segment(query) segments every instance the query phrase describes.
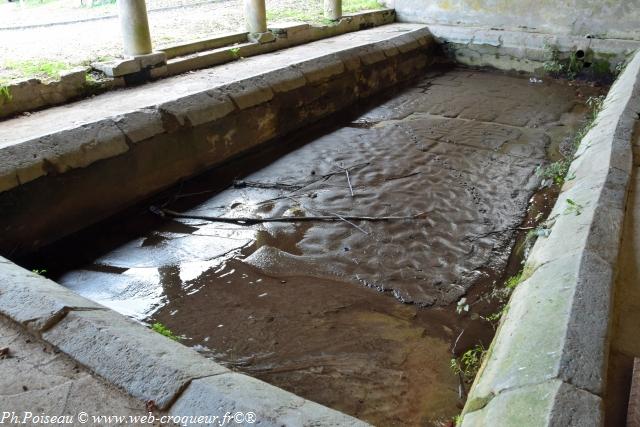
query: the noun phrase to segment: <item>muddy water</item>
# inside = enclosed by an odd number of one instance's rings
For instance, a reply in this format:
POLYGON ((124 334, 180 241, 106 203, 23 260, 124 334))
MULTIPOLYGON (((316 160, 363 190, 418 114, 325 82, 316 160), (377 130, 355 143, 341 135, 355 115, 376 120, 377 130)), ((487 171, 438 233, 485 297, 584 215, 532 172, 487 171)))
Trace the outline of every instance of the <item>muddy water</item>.
POLYGON ((297 136, 305 144, 220 192, 218 180, 206 178, 175 188, 164 207, 195 215, 224 216, 421 216, 411 219, 378 222, 356 221, 285 223, 246 226, 194 220, 159 220, 146 214, 105 225, 93 235, 91 260, 54 276, 65 286, 128 315, 150 322, 159 321, 182 337, 182 342, 219 362, 310 399, 379 425, 439 425, 461 411, 459 379, 451 373, 449 366, 455 340, 465 330, 455 349, 456 355, 481 341, 487 345, 493 334, 492 326, 480 318, 496 308, 479 301, 467 314, 456 314, 455 305, 463 295, 474 301, 505 278, 519 226, 535 221, 536 211, 527 213, 529 204, 543 210, 553 202, 553 193, 541 193, 531 199, 540 184, 534 169, 555 156, 562 141, 571 138, 584 115, 586 98, 598 90, 553 82, 530 84, 528 79, 486 72, 457 69, 431 75, 376 107, 316 137, 297 136), (149 222, 138 232, 121 232, 124 223, 149 222))

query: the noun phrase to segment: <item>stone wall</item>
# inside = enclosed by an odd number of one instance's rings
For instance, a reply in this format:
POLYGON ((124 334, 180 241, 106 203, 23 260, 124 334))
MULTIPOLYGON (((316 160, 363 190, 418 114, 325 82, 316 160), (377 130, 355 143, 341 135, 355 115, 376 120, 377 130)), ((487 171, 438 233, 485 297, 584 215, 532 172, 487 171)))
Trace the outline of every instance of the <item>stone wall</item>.
MULTIPOLYGON (((281 56, 288 65, 231 82, 211 82, 204 76, 193 75, 181 83, 192 89, 201 80, 201 89, 190 94, 116 115, 112 115, 0 148, 0 217, 1 229, 0 252, 15 255, 31 251, 101 220, 182 180, 193 176, 269 141, 299 129, 383 90, 422 74, 434 57, 435 42, 427 29, 422 25, 394 24, 388 26, 340 36, 322 45, 312 44, 288 52, 289 57, 281 56)), ((157 88, 149 86, 143 94, 136 92, 139 98, 150 97, 157 88)), ((263 56, 254 60, 275 65, 273 57, 263 56)), ((239 65, 246 69, 251 69, 250 58, 239 65)), ((73 106, 66 106, 64 112, 67 117, 73 106)), ((48 116, 42 115, 42 120, 49 127, 48 116)), ((90 104, 82 104, 83 109, 92 108, 90 104)), ((33 124, 41 118, 33 115, 33 124)), ((130 92, 119 95, 133 97, 130 92)), ((94 103, 106 98, 96 97, 94 103)))
POLYGON ((399 21, 484 27, 488 28, 527 31, 585 36, 590 35, 600 38, 640 39, 640 30, 637 25, 640 20, 640 2, 636 0, 386 0, 387 5, 395 8, 399 21))

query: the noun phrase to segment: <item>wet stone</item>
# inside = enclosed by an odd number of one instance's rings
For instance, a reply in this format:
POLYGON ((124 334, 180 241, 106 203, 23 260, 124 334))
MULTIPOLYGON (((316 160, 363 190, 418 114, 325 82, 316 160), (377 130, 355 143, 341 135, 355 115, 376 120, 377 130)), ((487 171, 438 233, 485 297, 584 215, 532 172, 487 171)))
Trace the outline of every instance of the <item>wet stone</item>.
MULTIPOLYGON (((539 182, 534 169, 556 156, 560 143, 574 134, 585 112, 583 105, 593 88, 575 87, 552 81, 534 85, 526 78, 488 72, 455 69, 430 75, 356 118, 330 123, 319 135, 309 131, 284 141, 280 146, 301 147, 279 157, 269 153, 252 158, 258 166, 235 164, 177 188, 169 208, 194 215, 238 217, 333 216, 337 220, 245 225, 214 223, 196 219, 167 220, 149 228, 157 218, 141 217, 126 225, 130 230, 124 234, 121 222, 105 228, 92 241, 92 259, 66 268, 55 278, 75 292, 141 320, 161 322, 183 338, 182 342, 225 366, 376 425, 438 425, 460 412, 459 378, 450 371, 452 348, 462 329, 466 331, 455 350, 458 354, 483 340, 487 345, 495 331, 475 313, 459 316, 454 308, 461 297, 477 298, 503 276, 520 227, 539 182), (406 218, 386 221, 340 220, 344 216, 397 216, 406 218), (244 184, 221 189, 219 183, 240 178, 244 184), (146 228, 135 229, 136 220, 146 228)), ((315 76, 312 62, 301 68, 307 79, 331 77, 315 76)), ((343 64, 337 61, 335 73, 342 72, 343 64)))

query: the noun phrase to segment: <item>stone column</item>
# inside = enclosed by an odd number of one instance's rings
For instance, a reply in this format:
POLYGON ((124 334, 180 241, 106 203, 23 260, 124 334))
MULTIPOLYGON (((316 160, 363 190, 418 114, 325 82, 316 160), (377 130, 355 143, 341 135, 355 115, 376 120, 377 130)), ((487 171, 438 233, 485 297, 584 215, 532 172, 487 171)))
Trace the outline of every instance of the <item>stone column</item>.
POLYGON ((266 12, 265 0, 244 0, 244 11, 247 31, 254 34, 263 33, 267 33, 266 12))
POLYGON ((125 55, 130 56, 135 56, 146 55, 152 53, 152 47, 148 22, 145 0, 117 0, 119 18, 120 22, 125 55))
POLYGON ((342 0, 324 0, 324 15, 326 19, 333 20, 339 20, 342 16, 342 0))

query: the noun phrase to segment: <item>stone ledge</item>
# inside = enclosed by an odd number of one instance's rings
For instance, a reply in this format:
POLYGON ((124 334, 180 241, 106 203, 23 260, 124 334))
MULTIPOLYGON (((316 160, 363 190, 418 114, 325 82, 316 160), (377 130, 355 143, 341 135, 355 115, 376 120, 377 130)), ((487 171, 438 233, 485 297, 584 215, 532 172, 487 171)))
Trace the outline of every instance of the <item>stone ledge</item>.
POLYGON ((620 159, 631 159, 631 135, 640 102, 640 52, 638 52, 611 89, 595 126, 583 140, 569 171, 577 176, 575 182, 569 181, 558 198, 550 217, 555 223, 548 238, 539 238, 527 260, 527 269, 536 271, 516 289, 510 301, 508 311, 502 322, 482 368, 475 381, 463 413, 465 426, 488 425, 600 425, 603 421, 602 402, 597 396, 603 394, 607 362, 607 339, 614 275, 613 267, 618 257, 630 170, 620 159), (577 401, 572 404, 548 401, 533 412, 524 410, 531 407, 537 393, 532 391, 541 383, 548 384, 549 379, 561 384, 559 391, 570 384, 582 390, 572 392, 577 401), (583 206, 581 215, 565 212, 568 198, 583 206), (518 408, 532 415, 524 418, 518 415, 518 408), (587 393, 588 398, 578 397, 576 393, 587 393))
POLYGON ((602 399, 578 388, 558 380, 553 380, 520 388, 507 390, 493 397, 485 403, 483 407, 465 414, 462 423, 462 427, 498 427, 531 426, 594 427, 600 426, 604 423, 602 399))
POLYGON ((167 408, 193 379, 227 373, 227 369, 201 356, 194 351, 138 324, 110 310, 102 311, 72 311, 53 327, 42 334, 43 339, 50 343, 109 382, 123 389, 133 396, 144 401, 153 400, 157 407, 162 410, 167 408))
MULTIPOLYGON (((166 74, 156 73, 154 77, 169 76, 179 74, 191 70, 223 64, 231 61, 277 50, 360 30, 364 28, 392 23, 395 19, 395 12, 391 9, 373 10, 346 15, 337 22, 329 25, 318 25, 294 23, 270 26, 267 38, 252 40, 250 36, 247 43, 247 34, 244 34, 244 40, 238 40, 235 45, 231 43, 224 45, 213 44, 215 39, 207 41, 211 47, 205 50, 206 42, 194 42, 192 48, 185 50, 185 57, 171 54, 166 74), (199 46, 204 48, 196 50, 199 46)), ((173 47, 175 52, 180 47, 173 47)))
POLYGON ((257 426, 368 426, 369 424, 339 412, 302 398, 256 379, 237 373, 227 373, 211 377, 194 380, 172 406, 169 412, 172 416, 182 417, 211 415, 212 413, 241 412, 246 414, 250 412, 255 414, 257 426))
POLYGON ((70 311, 75 310, 104 310, 104 307, 84 298, 37 274, 28 271, 0 257, 0 312, 16 322, 37 333, 51 327, 70 311))
POLYGON ((87 68, 83 67, 78 67, 61 73, 58 81, 44 81, 40 79, 32 78, 12 82, 2 86, 6 92, 5 94, 0 94, 0 118, 11 115, 43 107, 62 103, 69 99, 75 98, 84 95, 87 91, 87 83, 86 78, 87 68))

